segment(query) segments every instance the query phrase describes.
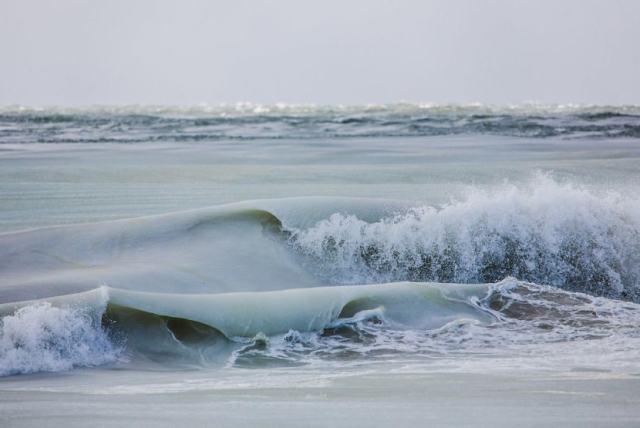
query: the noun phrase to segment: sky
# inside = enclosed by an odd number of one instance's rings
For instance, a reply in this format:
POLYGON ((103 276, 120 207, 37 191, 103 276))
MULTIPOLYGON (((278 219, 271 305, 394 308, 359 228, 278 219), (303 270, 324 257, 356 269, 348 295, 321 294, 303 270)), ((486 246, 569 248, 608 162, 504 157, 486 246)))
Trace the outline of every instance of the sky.
POLYGON ((640 1, 630 0, 403 0, 387 1, 365 0, 282 1, 208 0, 0 0, 0 104, 45 105, 146 104, 184 105, 246 102, 265 103, 363 104, 408 101, 416 102, 509 104, 526 102, 557 103, 640 104, 640 1))

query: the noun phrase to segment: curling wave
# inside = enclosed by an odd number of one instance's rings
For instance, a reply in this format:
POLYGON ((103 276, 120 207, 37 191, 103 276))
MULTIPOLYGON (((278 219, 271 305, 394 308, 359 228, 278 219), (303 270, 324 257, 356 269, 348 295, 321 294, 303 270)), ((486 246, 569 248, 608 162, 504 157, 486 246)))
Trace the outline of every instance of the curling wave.
POLYGON ((152 292, 209 293, 276 290, 329 285, 407 281, 428 281, 462 283, 490 283, 508 277, 591 294, 639 301, 640 274, 640 198, 613 192, 604 194, 540 175, 524 186, 506 185, 490 191, 470 190, 466 198, 439 207, 414 205, 395 201, 339 198, 302 198, 252 201, 158 216, 0 234, 0 303, 85 291, 103 283, 118 288, 152 292))
POLYGON ((115 362, 124 358, 166 364, 259 366, 266 364, 295 365, 335 359, 377 360, 401 353, 419 358, 439 355, 453 358, 471 353, 497 354, 506 347, 516 350, 531 344, 532 333, 536 338, 536 344, 623 338, 630 340, 638 339, 637 324, 640 320, 640 307, 635 304, 564 291, 551 287, 522 282, 510 278, 495 284, 394 283, 381 285, 337 286, 264 292, 193 295, 139 292, 102 287, 88 292, 35 301, 0 305, 0 314, 5 314, 0 331, 2 361, 0 368, 2 375, 57 370, 115 362), (84 315, 90 310, 102 316, 102 325, 84 315))

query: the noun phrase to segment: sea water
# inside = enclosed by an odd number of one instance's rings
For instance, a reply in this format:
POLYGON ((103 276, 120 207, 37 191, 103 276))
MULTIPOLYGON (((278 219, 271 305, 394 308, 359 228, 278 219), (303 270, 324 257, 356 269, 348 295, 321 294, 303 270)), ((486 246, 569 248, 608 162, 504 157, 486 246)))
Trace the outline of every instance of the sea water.
POLYGON ((100 425, 132 423, 299 426, 412 424, 632 426, 638 423, 640 327, 640 107, 522 105, 505 107, 403 104, 356 107, 239 105, 173 108, 128 106, 77 109, 4 107, 0 111, 0 416, 9 426, 52 422, 82 425, 88 417, 100 425))

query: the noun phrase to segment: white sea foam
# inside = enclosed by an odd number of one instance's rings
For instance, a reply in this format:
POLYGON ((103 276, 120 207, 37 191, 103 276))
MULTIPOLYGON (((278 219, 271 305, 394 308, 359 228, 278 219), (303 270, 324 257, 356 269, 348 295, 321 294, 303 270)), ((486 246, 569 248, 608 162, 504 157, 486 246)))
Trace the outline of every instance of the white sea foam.
POLYGON ((361 114, 411 114, 422 113, 445 114, 514 114, 518 115, 537 114, 596 114, 601 113, 640 114, 640 106, 634 105, 555 104, 530 102, 526 103, 501 105, 474 103, 453 104, 426 102, 402 102, 383 104, 343 105, 299 104, 276 103, 272 104, 264 104, 249 102, 210 104, 204 103, 192 105, 96 105, 73 108, 66 106, 33 107, 22 105, 8 105, 0 106, 0 114, 31 114, 36 113, 59 114, 107 114, 124 115, 131 114, 172 116, 195 116, 216 117, 265 115, 270 116, 288 115, 299 116, 361 114))
POLYGON ((290 241, 295 249, 309 256, 322 273, 337 283, 379 282, 406 280, 457 282, 493 282, 510 275, 520 279, 603 295, 637 297, 640 280, 640 198, 613 192, 601 194, 567 183, 560 183, 545 175, 539 175, 526 186, 505 185, 496 190, 472 190, 464 200, 451 202, 440 208, 425 206, 414 208, 405 213, 372 222, 362 220, 356 216, 337 213, 307 229, 293 229, 290 241))
POLYGON ((113 344, 100 323, 100 311, 55 307, 45 301, 18 309, 14 314, 3 317, 0 321, 0 376, 47 371, 62 371, 77 367, 95 366, 116 361, 120 354, 120 348, 113 344))

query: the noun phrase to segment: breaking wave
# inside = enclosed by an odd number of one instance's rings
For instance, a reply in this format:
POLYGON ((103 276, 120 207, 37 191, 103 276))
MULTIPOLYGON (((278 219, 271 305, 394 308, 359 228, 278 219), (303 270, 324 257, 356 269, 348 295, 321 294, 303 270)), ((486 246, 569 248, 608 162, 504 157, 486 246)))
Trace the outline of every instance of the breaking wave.
POLYGON ((358 216, 337 213, 309 228, 291 230, 290 245, 309 257, 308 265, 332 282, 345 283, 384 282, 402 280, 465 283, 494 282, 510 276, 523 280, 597 295, 638 300, 640 279, 640 201, 637 197, 613 192, 598 194, 568 183, 562 184, 541 174, 526 187, 507 185, 495 191, 471 190, 466 199, 451 202, 439 208, 428 206, 412 208, 407 212, 372 222, 361 220, 358 216))
POLYGON ((446 357, 450 359, 472 355, 500 356, 507 351, 510 356, 529 353, 534 344, 537 359, 553 356, 554 348, 541 346, 545 344, 603 340, 613 343, 640 339, 637 328, 640 317, 640 305, 509 279, 497 283, 476 285, 423 283, 399 283, 352 286, 339 286, 264 292, 198 295, 143 293, 104 288, 77 295, 62 296, 49 303, 28 303, 2 319, 2 333, 0 337, 1 375, 64 370, 110 363, 123 359, 174 367, 236 366, 240 367, 291 366, 339 361, 361 364, 401 355, 412 358, 446 357), (107 304, 89 314, 85 303, 82 310, 72 309, 80 302, 88 302, 91 294, 107 295, 107 304), (113 337, 125 337, 125 343, 113 337))
POLYGON ((113 343, 101 325, 101 312, 88 309, 75 309, 53 306, 46 301, 20 308, 14 313, 0 319, 0 376, 48 371, 52 372, 66 370, 77 367, 92 367, 117 361, 122 349, 113 343))
MULTIPOLYGON (((466 297, 467 304, 490 317, 484 320, 472 317, 459 317, 430 328, 399 328, 382 308, 359 311, 352 316, 338 319, 317 332, 303 332, 291 330, 284 334, 270 337, 257 337, 233 354, 232 363, 242 366, 251 366, 257 361, 270 364, 300 362, 310 363, 332 361, 361 363, 386 358, 396 358, 400 355, 416 358, 428 358, 466 359, 472 356, 497 357, 501 355, 535 357, 536 363, 542 365, 554 358, 564 358, 565 347, 558 350, 549 344, 572 343, 585 349, 589 348, 589 342, 600 342, 593 345, 596 349, 604 343, 626 349, 640 339, 637 325, 640 320, 640 308, 637 304, 577 293, 508 278, 498 283, 487 285, 482 292, 466 297)), ((570 358, 579 359, 577 355, 572 354, 570 358)))

